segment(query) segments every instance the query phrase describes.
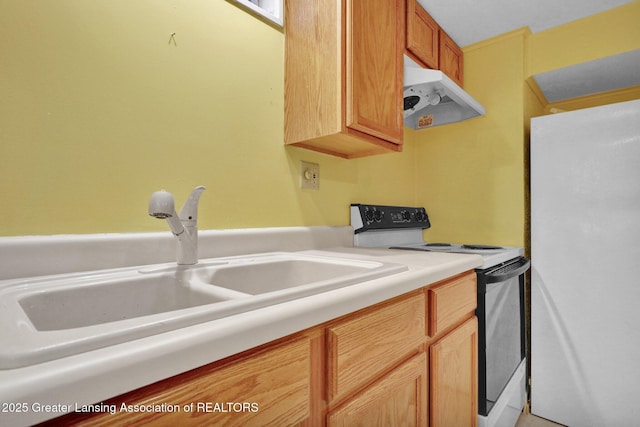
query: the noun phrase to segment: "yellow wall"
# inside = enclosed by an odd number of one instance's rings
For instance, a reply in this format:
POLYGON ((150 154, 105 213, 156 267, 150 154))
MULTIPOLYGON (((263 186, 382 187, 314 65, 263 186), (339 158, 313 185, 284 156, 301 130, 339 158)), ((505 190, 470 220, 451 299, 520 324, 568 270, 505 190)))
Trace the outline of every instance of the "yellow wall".
POLYGON ((0 236, 36 234, 124 232, 167 229, 166 224, 147 216, 147 202, 152 192, 163 187, 175 195, 178 209, 192 188, 201 183, 208 188, 201 198, 199 227, 203 229, 303 225, 348 225, 348 205, 352 202, 411 204, 414 200, 412 142, 407 143, 403 153, 349 161, 283 145, 284 34, 227 2, 218 0, 88 0, 7 0, 0 3, 0 193, 3 208, 0 236), (320 163, 320 191, 299 190, 299 160, 320 163))
POLYGON ((640 49, 640 1, 637 0, 631 3, 545 31, 531 35, 528 39, 526 73, 528 77, 527 81, 545 106, 545 111, 567 111, 632 100, 640 98, 640 86, 630 87, 618 90, 548 103, 531 76, 548 71, 560 69, 585 62, 640 49))
POLYGON ((527 76, 557 69, 601 58, 626 52, 640 48, 640 1, 637 0, 631 3, 588 17, 532 35, 529 41, 529 50, 530 65, 527 76))
MULTIPOLYGON (((409 132, 408 139, 415 144, 417 168, 416 201, 428 207, 433 227, 424 233, 427 240, 506 244, 526 246, 528 230, 528 134, 530 118, 544 114, 546 105, 525 81, 533 74, 564 67, 640 48, 640 0, 626 5, 533 35, 525 28, 465 48, 465 88, 487 109, 487 116, 451 126, 409 132)), ((584 108, 639 96, 637 89, 562 104, 563 107, 584 108)))
POLYGON ((418 202, 424 204, 430 214, 432 227, 424 236, 430 241, 450 241, 466 243, 504 244, 522 246, 524 241, 525 179, 523 171, 524 160, 523 111, 523 81, 524 31, 517 31, 465 50, 465 87, 487 110, 486 116, 454 125, 412 132, 410 137, 416 145, 419 187, 417 191, 418 202))
POLYGON ((4 0, 0 5, 0 191, 3 209, 0 235, 115 232, 166 230, 166 225, 147 216, 146 206, 150 193, 163 187, 174 193, 179 207, 194 186, 202 184, 208 187, 201 200, 200 225, 202 229, 275 226, 348 224, 348 203, 355 202, 387 204, 419 204, 427 207, 434 225, 426 234, 427 239, 523 245, 526 228, 526 170, 528 117, 542 114, 540 104, 524 81, 532 74, 640 48, 639 27, 640 1, 531 36, 525 29, 465 48, 465 86, 487 109, 487 116, 459 124, 420 131, 405 130, 405 152, 354 160, 345 160, 293 147, 283 147, 283 33, 223 0, 179 0, 4 0), (319 192, 298 189, 300 159, 320 163, 321 183, 319 192))

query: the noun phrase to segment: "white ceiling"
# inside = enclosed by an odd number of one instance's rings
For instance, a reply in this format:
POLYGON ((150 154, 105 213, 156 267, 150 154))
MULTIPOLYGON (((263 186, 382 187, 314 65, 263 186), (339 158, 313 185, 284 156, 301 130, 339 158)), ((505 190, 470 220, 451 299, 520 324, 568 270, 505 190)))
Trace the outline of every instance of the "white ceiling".
MULTIPOLYGON (((636 0, 417 0, 458 45, 462 47, 527 26, 533 34, 551 28, 635 1, 636 0)), ((562 69, 540 74, 534 76, 538 85, 549 102, 558 101, 626 87, 640 85, 640 49, 626 54, 616 55, 562 69)))
POLYGON ((549 102, 558 101, 640 85, 640 49, 631 51, 571 66, 534 75, 537 84, 549 102))
POLYGON ((533 33, 541 31, 635 1, 633 0, 417 0, 459 46, 463 47, 513 30, 528 26, 533 33))

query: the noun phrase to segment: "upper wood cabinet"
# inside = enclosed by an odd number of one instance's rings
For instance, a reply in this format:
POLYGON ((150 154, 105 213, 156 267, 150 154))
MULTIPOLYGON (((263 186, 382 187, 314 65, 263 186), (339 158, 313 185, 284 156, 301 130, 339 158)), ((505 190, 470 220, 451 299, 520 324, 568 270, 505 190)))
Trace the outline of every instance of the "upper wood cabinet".
POLYGON ((405 11, 404 0, 373 2, 369 0, 318 0, 311 2, 307 0, 289 0, 285 2, 286 9, 285 32, 285 143, 347 158, 351 158, 402 150, 403 130, 402 100, 403 86, 403 66, 405 11))
POLYGON ((433 18, 418 4, 417 0, 407 0, 407 15, 406 48, 409 55, 415 60, 417 60, 427 67, 433 69, 437 69, 439 65, 439 51, 440 47, 439 38, 439 34, 440 28, 433 18))
POLYGON ((428 68, 441 70, 461 87, 463 86, 463 54, 460 48, 436 22, 416 0, 406 0, 407 19, 406 26, 406 50, 408 55, 419 64, 428 68))
POLYGON ((459 86, 463 87, 463 53, 459 46, 440 28, 439 39, 439 69, 456 82, 459 86))

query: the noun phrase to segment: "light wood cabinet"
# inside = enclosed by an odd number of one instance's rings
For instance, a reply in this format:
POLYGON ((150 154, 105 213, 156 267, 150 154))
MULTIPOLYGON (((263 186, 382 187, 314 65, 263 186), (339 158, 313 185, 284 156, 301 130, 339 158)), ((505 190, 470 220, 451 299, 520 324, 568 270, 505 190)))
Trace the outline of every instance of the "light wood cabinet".
POLYGON ((406 28, 406 49, 409 56, 420 65, 433 69, 439 69, 460 86, 463 87, 463 53, 460 48, 416 0, 406 0, 407 15, 406 28))
POLYGON ((429 335, 434 337, 449 328, 460 323, 460 320, 472 315, 477 305, 477 290, 476 277, 473 275, 463 275, 435 286, 429 287, 427 291, 429 303, 429 335))
POLYGON ((418 4, 417 0, 407 0, 406 47, 408 53, 412 58, 428 68, 434 69, 438 69, 439 65, 439 51, 440 47, 439 36, 440 28, 434 19, 418 4))
POLYGON ((285 143, 347 158, 352 158, 402 150, 403 122, 402 114, 404 30, 404 0, 373 2, 369 0, 318 0, 311 2, 307 0, 287 0, 285 4, 286 10, 285 31, 285 143))
POLYGON ((477 321, 475 314, 477 296, 476 273, 469 272, 427 287, 418 294, 411 294, 364 312, 352 314, 327 328, 328 395, 329 411, 327 419, 330 426, 367 425, 427 425, 427 419, 431 427, 477 426, 477 321), (429 390, 422 390, 422 383, 427 381, 429 390), (398 362, 409 359, 403 364, 398 362))
POLYGON ((421 292, 363 313, 357 316, 352 316, 327 328, 327 349, 329 402, 343 396, 397 364, 411 354, 416 353, 425 339, 425 295, 421 292))
POLYGON ((167 379, 108 401, 106 405, 115 405, 116 413, 105 412, 86 416, 75 414, 53 420, 44 425, 119 426, 163 426, 167 425, 194 426, 262 426, 271 425, 284 426, 309 425, 312 405, 311 337, 307 334, 234 357, 220 364, 216 363, 167 379), (165 404, 156 411, 134 409, 145 408, 165 404), (121 410, 123 404, 132 410, 121 410))
POLYGON ((478 338, 477 321, 475 317, 468 320, 460 326, 430 346, 430 391, 431 399, 430 411, 431 427, 445 427, 449 426, 464 427, 477 427, 477 407, 478 403, 477 390, 477 366, 478 338))
POLYGON ((461 50, 416 0, 388 0, 382 1, 356 0, 287 0, 285 4, 285 60, 284 143, 345 158, 354 158, 384 153, 402 151, 403 135, 403 83, 404 75, 403 54, 406 53, 420 65, 441 70, 461 86, 463 82, 463 56, 461 50))
POLYGON ((445 427, 474 426, 477 418, 477 321, 474 315, 476 292, 476 274, 471 271, 358 311, 248 351, 153 384, 109 400, 106 404, 144 405, 165 403, 183 408, 193 404, 193 411, 127 412, 92 414, 72 414, 50 421, 44 425, 120 426, 141 425, 211 425, 240 426, 288 425, 319 426, 382 426, 395 425, 445 427))
POLYGON ((439 69, 448 76, 460 86, 463 87, 463 53, 459 46, 440 28, 439 45, 439 69))
POLYGON ((434 341, 429 348, 430 370, 430 427, 444 427, 452 426, 461 427, 476 427, 478 412, 478 332, 475 311, 477 304, 477 285, 475 273, 462 275, 427 288, 429 308, 429 334, 434 341))
POLYGON ((327 418, 328 427, 359 426, 422 426, 427 427, 427 413, 428 407, 423 403, 427 401, 427 389, 428 379, 426 353, 421 353, 403 364, 367 389, 354 397, 345 404, 330 413, 327 418))

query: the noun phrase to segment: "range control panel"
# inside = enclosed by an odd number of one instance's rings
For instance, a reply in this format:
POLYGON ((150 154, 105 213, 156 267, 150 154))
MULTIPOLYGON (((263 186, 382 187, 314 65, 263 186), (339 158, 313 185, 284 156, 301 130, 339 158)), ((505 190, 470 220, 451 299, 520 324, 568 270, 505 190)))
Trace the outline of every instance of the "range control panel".
POLYGON ((430 227, 429 219, 426 211, 424 207, 407 207, 358 204, 351 204, 351 223, 355 233, 359 233, 371 230, 384 230, 410 228, 418 228, 425 229, 430 227))

